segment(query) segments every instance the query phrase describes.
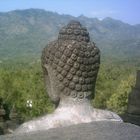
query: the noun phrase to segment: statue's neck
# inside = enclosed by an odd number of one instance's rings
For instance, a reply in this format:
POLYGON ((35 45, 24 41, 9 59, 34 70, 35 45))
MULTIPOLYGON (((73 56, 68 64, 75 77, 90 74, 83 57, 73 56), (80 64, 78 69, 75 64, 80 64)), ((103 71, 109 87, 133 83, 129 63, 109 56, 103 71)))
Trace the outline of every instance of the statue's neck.
POLYGON ((59 105, 56 110, 56 111, 60 111, 61 109, 61 112, 69 112, 73 113, 71 112, 76 113, 74 112, 81 113, 87 113, 87 114, 93 111, 93 107, 91 105, 89 100, 88 99, 84 99, 80 100, 71 98, 65 98, 67 99, 62 99, 59 104, 59 105))

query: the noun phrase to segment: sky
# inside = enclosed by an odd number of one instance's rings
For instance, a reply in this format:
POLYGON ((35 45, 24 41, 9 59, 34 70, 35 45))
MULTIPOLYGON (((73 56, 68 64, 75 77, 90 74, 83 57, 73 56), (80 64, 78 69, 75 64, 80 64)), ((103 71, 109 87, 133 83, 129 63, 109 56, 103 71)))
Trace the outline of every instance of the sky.
POLYGON ((76 17, 82 15, 93 18, 95 17, 100 19, 101 20, 106 17, 110 17, 116 19, 121 20, 132 25, 136 24, 140 24, 140 0, 0 0, 0 12, 5 12, 13 10, 19 10, 33 8, 44 9, 47 11, 58 12, 56 13, 63 14, 68 14, 76 17))

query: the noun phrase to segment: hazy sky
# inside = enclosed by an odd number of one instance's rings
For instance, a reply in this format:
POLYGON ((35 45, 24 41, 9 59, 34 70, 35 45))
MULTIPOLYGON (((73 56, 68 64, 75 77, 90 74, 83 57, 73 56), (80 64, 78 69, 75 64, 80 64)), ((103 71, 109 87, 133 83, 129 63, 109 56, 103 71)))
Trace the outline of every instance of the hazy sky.
POLYGON ((43 9, 50 11, 57 12, 60 14, 69 14, 74 16, 78 16, 82 14, 89 17, 96 17, 100 19, 102 19, 106 17, 110 17, 121 20, 130 24, 140 24, 140 0, 0 0, 0 12, 11 11, 11 10, 20 9, 36 8, 43 9))

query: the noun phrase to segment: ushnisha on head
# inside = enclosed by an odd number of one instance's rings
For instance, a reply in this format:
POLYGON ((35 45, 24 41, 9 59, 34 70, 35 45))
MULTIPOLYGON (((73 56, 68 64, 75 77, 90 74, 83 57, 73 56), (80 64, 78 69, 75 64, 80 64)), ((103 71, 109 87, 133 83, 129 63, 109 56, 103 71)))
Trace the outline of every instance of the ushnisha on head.
POLYGON ((89 33, 88 33, 87 29, 80 24, 80 22, 76 21, 71 21, 69 24, 61 29, 58 36, 58 40, 52 42, 45 47, 42 53, 42 65, 45 77, 46 84, 48 92, 49 95, 54 102, 57 102, 62 99, 67 98, 72 98, 77 99, 84 100, 85 98, 90 99, 94 97, 94 91, 95 87, 96 79, 98 73, 100 61, 100 54, 99 50, 95 45, 94 43, 90 41, 89 33))

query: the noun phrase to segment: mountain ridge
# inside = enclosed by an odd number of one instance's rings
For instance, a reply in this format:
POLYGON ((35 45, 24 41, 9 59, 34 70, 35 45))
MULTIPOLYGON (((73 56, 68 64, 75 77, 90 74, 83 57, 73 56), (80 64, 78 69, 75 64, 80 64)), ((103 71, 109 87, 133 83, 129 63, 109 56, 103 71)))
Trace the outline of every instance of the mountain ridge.
POLYGON ((93 40, 101 50, 103 55, 108 56, 124 56, 124 53, 128 57, 138 57, 140 53, 140 24, 132 25, 123 22, 109 17, 100 20, 96 18, 90 18, 82 15, 77 17, 72 16, 63 14, 61 15, 55 12, 46 11, 41 9, 27 9, 25 10, 16 10, 8 12, 0 12, 0 59, 10 59, 18 57, 28 57, 26 56, 34 57, 38 56, 39 58, 42 48, 50 41, 56 39, 60 28, 67 24, 71 20, 77 20, 81 22, 88 30, 90 32, 91 40, 93 40))

